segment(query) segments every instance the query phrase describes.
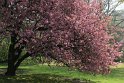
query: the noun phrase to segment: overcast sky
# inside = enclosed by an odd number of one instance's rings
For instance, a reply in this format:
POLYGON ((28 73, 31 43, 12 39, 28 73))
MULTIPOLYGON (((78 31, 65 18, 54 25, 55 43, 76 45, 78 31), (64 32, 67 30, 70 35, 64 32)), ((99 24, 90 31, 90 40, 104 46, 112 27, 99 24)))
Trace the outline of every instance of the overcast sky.
MULTIPOLYGON (((124 10, 124 3, 120 5, 115 9, 118 10, 124 10)), ((112 0, 116 2, 118 0, 112 0)))
POLYGON ((116 8, 116 10, 124 10, 124 4, 121 5, 116 8))

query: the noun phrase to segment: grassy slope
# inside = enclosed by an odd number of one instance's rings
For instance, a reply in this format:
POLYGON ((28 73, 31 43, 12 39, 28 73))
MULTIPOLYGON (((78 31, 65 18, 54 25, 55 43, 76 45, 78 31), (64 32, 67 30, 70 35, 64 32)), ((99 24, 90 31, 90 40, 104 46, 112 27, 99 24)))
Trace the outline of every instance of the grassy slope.
MULTIPOLYGON (((21 74, 21 76, 18 76, 17 75, 16 80, 17 78, 22 80, 27 79, 32 79, 36 77, 36 78, 41 75, 48 74, 52 75, 55 74, 53 75, 65 76, 73 78, 78 78, 83 80, 84 79, 90 80, 94 81, 98 83, 124 83, 124 64, 120 64, 116 67, 114 67, 113 66, 112 71, 109 75, 96 75, 96 76, 89 74, 85 72, 80 72, 72 70, 70 71, 69 72, 68 68, 64 67, 60 67, 52 66, 50 67, 42 65, 25 66, 21 66, 20 69, 25 69, 26 71, 27 72, 22 71, 24 72, 19 71, 21 72, 17 72, 18 74, 19 75, 21 74), (35 77, 32 77, 33 74, 35 74, 35 77), (30 77, 32 78, 29 78, 30 77)), ((6 66, 0 66, 0 68, 4 68, 6 66)), ((63 80, 58 78, 57 78, 59 80, 63 80)), ((48 77, 51 78, 53 77, 48 77)), ((60 83, 59 81, 58 83, 60 83)))

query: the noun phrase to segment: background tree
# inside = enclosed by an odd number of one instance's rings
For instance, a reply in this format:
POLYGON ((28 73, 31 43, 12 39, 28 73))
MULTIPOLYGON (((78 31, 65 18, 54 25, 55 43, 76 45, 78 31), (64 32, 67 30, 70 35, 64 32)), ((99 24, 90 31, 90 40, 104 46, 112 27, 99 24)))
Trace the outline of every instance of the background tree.
MULTIPOLYGON (((103 13, 108 16, 111 16, 112 20, 111 18, 111 22, 107 28, 108 28, 108 30, 109 34, 113 36, 115 40, 113 41, 118 42, 121 44, 124 44, 124 28, 123 30, 124 24, 123 25, 124 22, 123 9, 119 10, 117 10, 118 6, 122 5, 124 1, 124 0, 95 0, 97 1, 102 5, 102 9, 101 7, 103 13)), ((120 49, 122 52, 124 47, 124 45, 122 45, 120 49)), ((119 59, 123 60, 124 61, 121 57, 124 57, 122 56, 116 61, 121 61, 119 59)), ((85 0, 90 3, 92 0, 85 0)))
POLYGON ((80 70, 88 71, 96 73, 102 73, 104 74, 109 72, 109 66, 113 64, 113 60, 118 56, 121 54, 117 51, 119 46, 117 43, 109 44, 109 40, 113 38, 109 36, 107 32, 107 28, 106 28, 109 22, 110 17, 104 15, 101 11, 101 4, 100 4, 94 0, 90 3, 88 3, 82 0, 0 0, 0 16, 1 14, 0 23, 0 30, 1 36, 8 37, 10 37, 10 43, 8 53, 8 66, 7 71, 4 75, 15 75, 15 72, 22 61, 26 58, 30 56, 34 56, 39 53, 41 53, 44 57, 51 58, 60 62, 63 62, 66 66, 76 68, 80 70))
POLYGON ((0 43, 0 63, 6 63, 7 61, 7 52, 9 47, 9 43, 8 39, 5 38, 1 40, 0 43))

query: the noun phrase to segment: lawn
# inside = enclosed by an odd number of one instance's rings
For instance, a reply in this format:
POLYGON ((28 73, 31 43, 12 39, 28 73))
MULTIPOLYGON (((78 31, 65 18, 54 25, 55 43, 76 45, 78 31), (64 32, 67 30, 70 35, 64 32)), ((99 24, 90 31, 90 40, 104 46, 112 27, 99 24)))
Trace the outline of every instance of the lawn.
MULTIPOLYGON (((16 82, 21 83, 35 83, 33 82, 40 83, 79 83, 80 80, 80 83, 95 83, 93 82, 100 83, 124 83, 124 64, 120 64, 115 67, 112 67, 112 72, 110 74, 106 75, 96 75, 94 76, 93 74, 89 74, 85 72, 80 72, 76 70, 70 70, 66 67, 51 66, 51 67, 44 65, 42 65, 38 64, 40 65, 26 66, 21 66, 17 72, 17 76, 11 77, 6 77, 1 75, 0 78, 0 83, 18 83, 16 82)), ((3 67, 1 64, 0 69, 0 73, 2 74, 5 70, 6 66, 3 65, 3 67)))

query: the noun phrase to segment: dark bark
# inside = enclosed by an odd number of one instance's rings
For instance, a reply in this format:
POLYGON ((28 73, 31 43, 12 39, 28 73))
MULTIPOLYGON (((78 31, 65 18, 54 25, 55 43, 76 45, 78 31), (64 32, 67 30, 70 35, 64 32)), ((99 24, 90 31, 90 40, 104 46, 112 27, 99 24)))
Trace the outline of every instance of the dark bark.
POLYGON ((7 76, 15 76, 16 75, 16 71, 14 65, 12 63, 11 66, 8 66, 7 71, 5 74, 7 76))
POLYGON ((28 52, 20 58, 15 65, 15 69, 17 70, 17 69, 20 65, 22 61, 30 56, 30 54, 28 52))
POLYGON ((22 50, 24 47, 25 46, 20 46, 15 48, 15 46, 17 42, 17 35, 13 32, 11 36, 11 43, 9 47, 8 56, 8 62, 7 60, 8 65, 7 72, 4 74, 7 76, 12 76, 16 75, 16 71, 19 66, 24 59, 30 56, 30 55, 31 54, 27 53, 21 57, 20 58, 22 50))
POLYGON ((11 35, 11 43, 9 47, 8 56, 8 65, 7 72, 4 74, 8 76, 9 75, 13 75, 11 76, 15 75, 14 61, 15 51, 15 49, 14 49, 16 42, 15 44, 16 40, 16 34, 13 32, 11 35))
MULTIPOLYGON (((8 63, 7 73, 6 71, 5 75, 8 76, 12 76, 16 75, 16 71, 17 69, 20 65, 22 61, 26 59, 26 58, 30 56, 30 55, 27 51, 27 53, 20 58, 21 59, 16 60, 16 62, 10 64, 8 63)), ((12 62, 13 62, 13 61, 12 60, 12 62)))

